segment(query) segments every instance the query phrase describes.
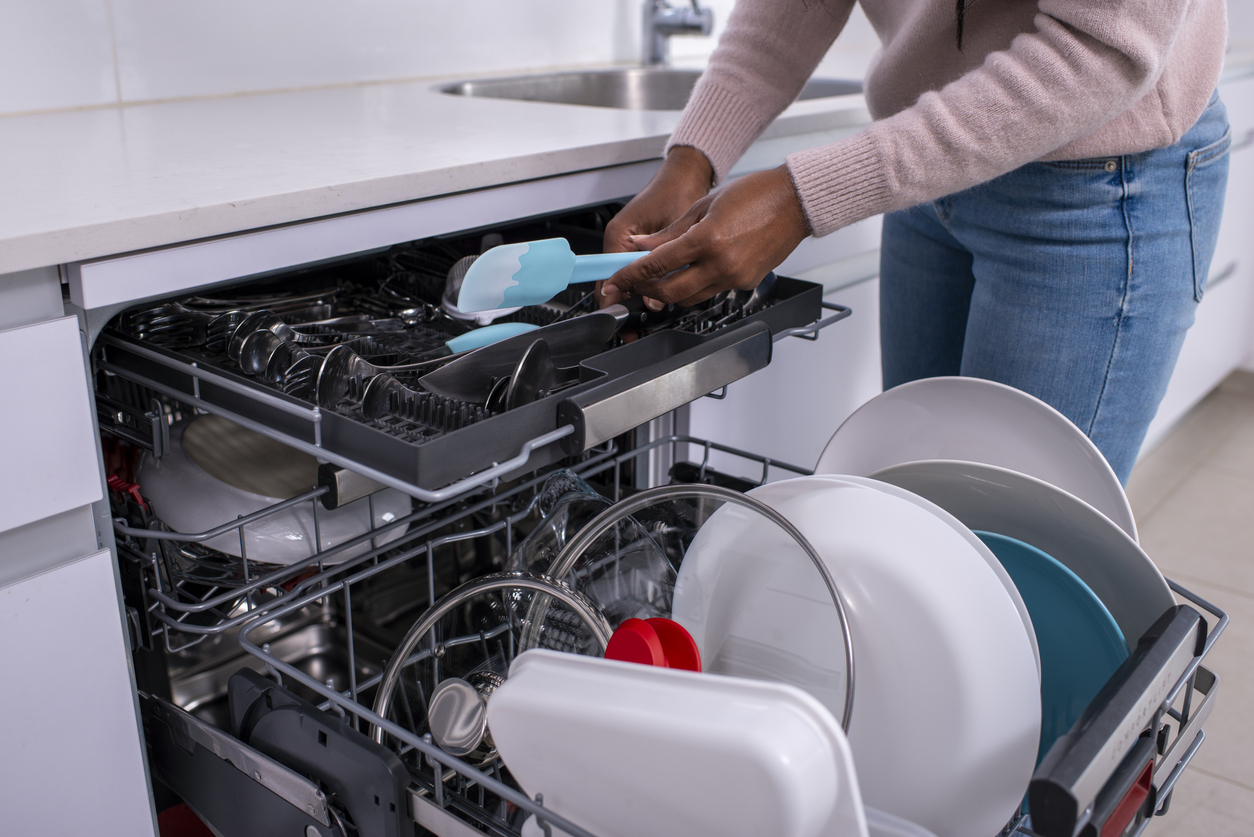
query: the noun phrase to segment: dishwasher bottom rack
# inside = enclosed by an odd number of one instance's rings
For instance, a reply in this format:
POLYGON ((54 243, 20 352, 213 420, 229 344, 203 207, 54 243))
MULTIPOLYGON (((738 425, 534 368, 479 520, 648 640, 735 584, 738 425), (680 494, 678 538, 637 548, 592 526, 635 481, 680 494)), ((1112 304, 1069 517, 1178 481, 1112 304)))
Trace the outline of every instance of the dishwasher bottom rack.
MULTIPOLYGON (((154 774, 225 835, 372 835, 430 833, 450 837, 484 834, 517 837, 530 816, 557 833, 594 837, 522 792, 498 757, 476 767, 444 752, 433 743, 375 715, 371 708, 382 677, 379 670, 416 614, 412 608, 388 622, 396 607, 363 608, 401 568, 428 587, 419 597, 422 608, 437 600, 436 577, 453 570, 467 577, 493 569, 494 559, 475 564, 472 555, 497 556, 524 537, 535 507, 544 502, 541 476, 463 505, 400 547, 321 570, 252 611, 230 631, 210 638, 220 656, 181 677, 184 686, 199 677, 215 683, 216 703, 188 703, 185 690, 171 695, 146 694, 142 703, 154 774), (397 752, 373 744, 374 727, 385 729, 397 752)), ((1138 835, 1158 815, 1168 814, 1173 787, 1201 746, 1218 690, 1218 678, 1201 663, 1228 623, 1224 613, 1173 582, 1179 601, 1146 635, 1068 735, 1058 740, 1036 773, 1026 799, 1036 818, 1020 812, 1008 822, 1002 835, 1138 835)), ((761 479, 806 474, 807 470, 689 437, 673 435, 622 453, 608 449, 573 466, 573 471, 615 499, 633 490, 628 474, 649 464, 692 481, 729 482, 707 466, 712 452, 745 460, 739 474, 760 467, 761 479)), ((735 478, 738 489, 759 483, 735 478)))

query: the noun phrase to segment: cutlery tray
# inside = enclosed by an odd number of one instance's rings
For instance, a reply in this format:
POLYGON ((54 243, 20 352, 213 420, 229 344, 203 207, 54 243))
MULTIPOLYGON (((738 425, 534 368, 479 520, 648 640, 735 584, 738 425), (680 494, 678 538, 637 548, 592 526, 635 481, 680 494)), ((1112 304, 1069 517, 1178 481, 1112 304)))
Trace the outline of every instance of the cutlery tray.
MULTIPOLYGON (((581 362, 576 384, 511 410, 491 411, 481 406, 423 394, 380 418, 366 418, 360 404, 346 398, 333 409, 319 408, 312 393, 287 393, 278 385, 250 375, 221 346, 164 344, 126 327, 133 310, 113 319, 97 342, 93 357, 96 376, 116 376, 186 405, 222 415, 297 448, 430 502, 577 454, 767 366, 773 339, 800 331, 812 331, 849 313, 845 308, 818 324, 824 309, 821 285, 779 276, 771 297, 752 311, 738 311, 729 299, 697 306, 667 326, 629 342, 614 337, 605 350, 581 362)), ((373 314, 396 297, 385 267, 365 261, 329 275, 336 317, 366 309, 373 314)), ((164 423, 127 418, 104 380, 98 380, 98 410, 103 428, 134 440, 155 439, 144 444, 159 455, 162 438, 151 429, 164 423)), ((415 352, 437 346, 467 326, 439 317, 407 326, 404 337, 415 352)), ((542 325, 562 315, 563 308, 545 305, 521 309, 508 319, 542 325)), ((292 295, 309 286, 308 278, 276 287, 292 295)), ((595 300, 571 294, 573 301, 589 308, 595 300)), ((247 298, 249 286, 230 289, 233 296, 247 298)), ((425 255, 421 250, 404 254, 411 264, 425 255)), ((265 291, 275 293, 275 280, 268 280, 265 291)), ((404 383, 420 391, 415 377, 404 383)), ((394 253, 374 260, 397 259, 394 253)))

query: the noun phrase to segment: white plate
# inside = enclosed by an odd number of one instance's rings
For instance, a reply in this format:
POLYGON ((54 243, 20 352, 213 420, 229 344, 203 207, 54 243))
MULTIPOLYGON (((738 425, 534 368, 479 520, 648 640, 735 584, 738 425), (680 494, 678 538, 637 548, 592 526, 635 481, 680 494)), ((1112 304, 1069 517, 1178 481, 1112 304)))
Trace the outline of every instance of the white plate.
MULTIPOLYGON (((317 487, 315 458, 216 416, 207 415, 177 422, 170 428, 170 450, 158 460, 146 452, 138 465, 136 479, 156 515, 174 532, 190 534, 208 531, 317 487), (191 426, 191 447, 216 476, 194 461, 183 441, 191 426), (246 490, 249 485, 287 495, 273 496, 246 490), (240 454, 241 467, 232 469, 231 452, 240 454)), ((316 553, 313 505, 307 501, 275 513, 245 527, 245 543, 249 560, 286 566, 316 553)), ((371 530, 370 502, 364 498, 334 510, 318 509, 317 531, 325 551, 371 530)), ((374 525, 378 527, 411 513, 413 501, 406 495, 390 487, 373 495, 374 525)), ((203 545, 240 558, 241 546, 237 530, 204 541, 203 545)), ((330 556, 327 563, 337 563, 362 554, 371 548, 369 541, 330 556)), ((380 546, 398 538, 406 531, 403 526, 377 538, 380 546)))
POLYGON ((1088 437, 1068 419, 1046 403, 1013 387, 983 379, 963 377, 938 377, 909 382, 874 397, 851 415, 837 430, 818 459, 815 472, 865 476, 899 463, 926 460, 966 460, 998 466, 1034 476, 1077 496, 1111 519, 1135 540, 1138 536, 1133 514, 1121 484, 1104 457, 1088 437))
POLYGON ((983 541, 951 514, 925 498, 897 486, 870 478, 844 475, 819 475, 815 477, 823 477, 876 489, 904 499, 917 505, 933 514, 949 525, 971 545, 989 565, 1009 595, 1017 610, 1032 648, 1037 670, 1038 680, 1040 676, 1040 653, 1030 615, 1019 591, 1005 568, 983 541))
POLYGON ((533 649, 520 655, 488 702, 488 726, 503 761, 528 795, 543 794, 544 806, 599 837, 691 837, 698 834, 726 837, 867 837, 867 827, 849 744, 832 714, 802 690, 782 684, 674 670, 533 649))
POLYGON ((928 499, 947 510, 970 529, 986 531, 1023 541, 1057 559, 1079 576, 1108 608, 1131 647, 1175 600, 1167 583, 1150 558, 1124 531, 1086 502, 1043 480, 995 466, 963 461, 925 461, 896 465, 871 475, 876 479, 894 484, 928 499))
MULTIPOLYGON (((919 824, 944 837, 996 834, 1022 797, 1034 767, 1040 727, 1039 679, 1028 633, 1007 589, 978 550, 953 526, 919 504, 888 492, 827 477, 808 477, 767 484, 749 494, 777 510, 799 529, 824 561, 842 595, 849 618, 854 655, 854 696, 849 735, 865 803, 919 824)), ((794 622, 815 597, 795 573, 778 572, 768 580, 756 577, 774 547, 775 533, 764 529, 761 515, 746 519, 725 515, 728 506, 715 512, 698 533, 680 565, 673 617, 691 631, 705 658, 724 634, 739 640, 745 650, 794 651, 771 648, 770 624, 794 622), (739 621, 722 615, 728 600, 749 617, 739 621), (730 628, 710 630, 717 619, 731 623, 730 628)), ((813 648, 795 648, 801 662, 813 655, 813 648)), ((838 710, 827 696, 809 689, 831 710, 838 710)))

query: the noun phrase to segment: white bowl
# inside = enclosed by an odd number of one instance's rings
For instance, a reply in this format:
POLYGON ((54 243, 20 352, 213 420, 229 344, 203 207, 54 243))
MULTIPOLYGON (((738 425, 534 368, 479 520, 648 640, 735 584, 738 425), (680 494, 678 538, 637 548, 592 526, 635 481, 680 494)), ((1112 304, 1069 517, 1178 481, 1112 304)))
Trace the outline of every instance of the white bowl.
MULTIPOLYGON (((848 732, 866 804, 919 824, 944 837, 997 834, 1023 796, 1034 767, 1040 727, 1039 676, 1027 628, 1001 580, 982 555, 956 528, 919 504, 888 492, 827 477, 808 477, 767 484, 749 494, 777 510, 799 530, 822 557, 841 594, 849 618, 854 656, 854 699, 848 732)), ((680 565, 673 617, 691 631, 705 659, 718 656, 717 644, 733 637, 742 648, 769 648, 771 624, 802 620, 819 597, 793 569, 760 578, 778 542, 777 526, 763 527, 764 518, 726 515, 723 507, 698 532, 680 565)), ((795 652, 800 672, 816 648, 774 649, 795 652)), ((837 715, 835 696, 809 690, 837 715)), ((836 642, 840 637, 815 635, 813 643, 836 642)))
POLYGON ((970 529, 986 531, 1023 541, 1058 560, 1082 579, 1113 615, 1130 646, 1134 647, 1141 636, 1175 601, 1168 584, 1150 558, 1122 529, 1086 502, 1040 479, 1004 468, 972 462, 939 460, 906 463, 887 468, 872 475, 874 479, 900 486, 941 506, 970 529))
MULTIPOLYGON (((205 415, 177 422, 170 428, 170 450, 158 460, 145 452, 137 468, 137 481, 157 516, 174 532, 194 534, 212 530, 316 487, 317 459, 217 416, 205 415), (192 436, 183 444, 190 427, 192 436)), ((314 555, 320 547, 324 551, 411 513, 412 499, 390 487, 373 495, 374 527, 367 497, 331 511, 319 507, 315 539, 313 501, 296 504, 245 526, 245 544, 248 560, 285 566, 314 555)), ((241 558, 239 531, 233 530, 202 542, 207 547, 241 558)), ((326 563, 338 563, 367 552, 372 545, 367 542, 329 556, 326 563)), ((377 538, 380 546, 403 536, 407 527, 398 527, 377 538)))
POLYGON ((851 415, 837 430, 818 459, 815 472, 866 476, 899 463, 927 460, 964 460, 994 465, 1031 475, 1077 496, 1108 517, 1135 540, 1138 536, 1134 518, 1122 485, 1099 450, 1077 426, 1048 404, 1015 388, 984 379, 964 377, 938 377, 908 382, 874 397, 851 415))

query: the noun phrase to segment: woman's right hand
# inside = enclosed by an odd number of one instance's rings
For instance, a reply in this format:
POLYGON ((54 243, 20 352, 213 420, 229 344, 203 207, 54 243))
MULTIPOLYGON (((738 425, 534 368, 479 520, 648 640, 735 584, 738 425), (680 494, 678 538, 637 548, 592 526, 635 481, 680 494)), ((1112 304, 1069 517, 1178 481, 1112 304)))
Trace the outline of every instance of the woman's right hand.
MULTIPOLYGON (((603 239, 604 252, 630 252, 640 249, 633 242, 633 236, 651 235, 664 229, 686 213, 696 202, 707 195, 712 188, 713 172, 711 164, 702 152, 687 146, 675 146, 668 153, 661 167, 647 185, 607 224, 603 239)), ((615 288, 609 296, 600 296, 601 283, 597 284, 601 307, 619 302, 624 298, 615 288)))

